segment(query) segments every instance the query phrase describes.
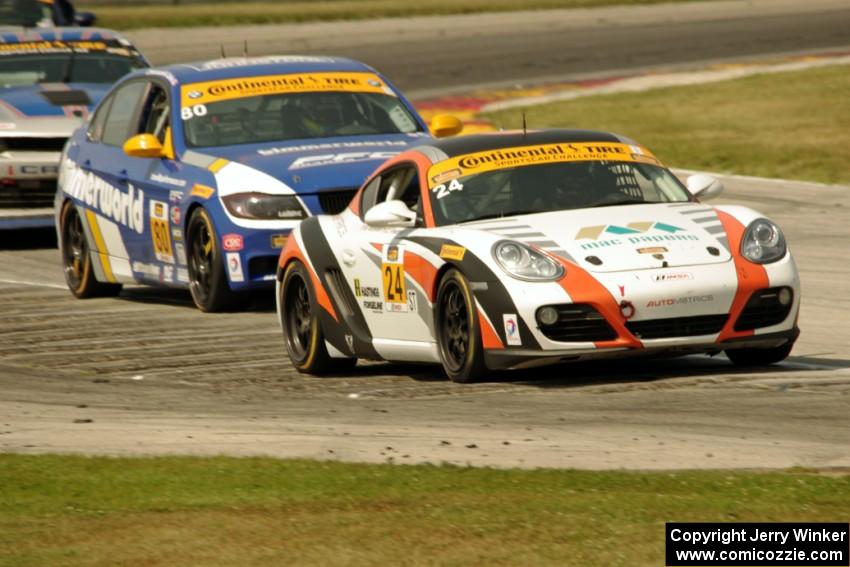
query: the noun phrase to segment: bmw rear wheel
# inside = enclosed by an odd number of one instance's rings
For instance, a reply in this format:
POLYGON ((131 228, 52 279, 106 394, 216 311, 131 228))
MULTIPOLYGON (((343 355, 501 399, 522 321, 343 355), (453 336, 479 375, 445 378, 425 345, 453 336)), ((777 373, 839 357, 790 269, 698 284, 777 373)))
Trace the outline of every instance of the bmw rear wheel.
POLYGON ((78 298, 106 297, 118 295, 122 288, 121 284, 98 282, 94 274, 88 243, 80 214, 72 202, 68 201, 63 207, 60 217, 61 250, 65 280, 72 294, 78 298))
POLYGON ((487 369, 483 359, 483 349, 477 312, 467 279, 458 270, 452 269, 445 274, 440 283, 437 295, 436 326, 439 352, 444 371, 452 381, 463 383, 473 382, 481 377, 487 369))
POLYGON ((202 208, 196 208, 191 215, 187 227, 189 287, 195 305, 204 312, 212 312, 221 311, 233 306, 237 296, 230 290, 225 271, 223 256, 216 232, 208 213, 202 208))
POLYGON ((293 366, 300 372, 314 374, 323 374, 349 370, 355 366, 357 359, 346 359, 332 358, 328 353, 320 322, 312 306, 316 304, 315 299, 315 292, 306 267, 299 261, 293 261, 286 268, 279 290, 278 304, 285 345, 293 366))
POLYGON ((764 366, 780 362, 788 357, 793 347, 794 343, 790 342, 785 345, 779 347, 769 348, 751 348, 731 349, 724 351, 731 362, 739 366, 764 366))

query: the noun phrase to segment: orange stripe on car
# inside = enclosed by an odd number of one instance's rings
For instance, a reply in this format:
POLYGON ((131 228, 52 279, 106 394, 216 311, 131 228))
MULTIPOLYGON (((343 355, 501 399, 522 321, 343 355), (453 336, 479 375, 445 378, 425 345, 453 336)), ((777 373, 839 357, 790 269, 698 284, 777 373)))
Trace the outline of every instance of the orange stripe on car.
POLYGON ((485 316, 480 308, 477 308, 478 316, 481 332, 483 349, 505 349, 504 345, 493 327, 485 316))
POLYGON ((595 346, 602 348, 618 347, 643 348, 642 343, 631 334, 625 326, 625 319, 621 312, 619 304, 609 290, 586 271, 577 265, 567 261, 560 257, 556 257, 564 266, 567 274, 558 282, 569 295, 573 303, 585 303, 591 305, 602 315, 618 334, 618 338, 610 341, 594 341, 595 346))
POLYGON ((287 240, 286 246, 280 256, 279 265, 283 270, 292 261, 297 259, 302 262, 310 275, 318 305, 325 309, 331 315, 335 321, 340 322, 329 296, 313 268, 300 248, 295 237, 292 237, 287 240))
POLYGON ((765 268, 761 265, 750 262, 740 255, 740 246, 746 226, 729 214, 715 209, 727 236, 738 279, 738 287, 729 312, 729 318, 718 336, 717 343, 733 338, 751 336, 755 333, 751 330, 741 331, 734 331, 734 325, 754 291, 769 287, 769 279, 765 268))
POLYGON ((427 294, 429 302, 434 303, 436 297, 437 285, 437 275, 438 269, 426 259, 408 250, 404 255, 404 265, 405 273, 418 283, 427 294))

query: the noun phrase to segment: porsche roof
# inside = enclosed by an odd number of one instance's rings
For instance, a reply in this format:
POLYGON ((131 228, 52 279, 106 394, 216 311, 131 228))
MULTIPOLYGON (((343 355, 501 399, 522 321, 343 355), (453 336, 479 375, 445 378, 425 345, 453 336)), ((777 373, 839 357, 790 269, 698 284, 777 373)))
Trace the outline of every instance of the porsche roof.
POLYGON ((223 58, 200 62, 176 64, 157 68, 157 70, 167 72, 174 76, 180 83, 184 84, 214 80, 278 74, 301 73, 332 71, 355 72, 376 72, 370 66, 347 58, 324 56, 300 55, 271 55, 273 56, 223 58))
POLYGON ((433 141, 426 146, 416 147, 415 151, 421 151, 425 148, 430 147, 439 150, 449 158, 467 154, 485 151, 540 144, 602 142, 615 142, 629 144, 635 144, 634 140, 609 132, 572 129, 546 129, 544 130, 530 130, 526 133, 516 131, 480 134, 445 138, 433 141))

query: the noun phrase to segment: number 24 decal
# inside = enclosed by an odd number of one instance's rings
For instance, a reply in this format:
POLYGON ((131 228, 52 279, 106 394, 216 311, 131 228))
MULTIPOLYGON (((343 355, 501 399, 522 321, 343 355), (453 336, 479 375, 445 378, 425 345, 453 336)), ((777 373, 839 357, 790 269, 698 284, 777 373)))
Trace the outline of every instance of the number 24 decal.
POLYGON ((198 104, 198 105, 182 107, 181 112, 181 116, 182 120, 188 120, 194 117, 202 117, 207 115, 207 107, 202 104, 198 104))
POLYGON ((453 191, 459 191, 463 190, 464 186, 458 181, 454 178, 448 185, 444 184, 439 185, 431 189, 436 195, 436 199, 441 199, 448 195, 453 191))

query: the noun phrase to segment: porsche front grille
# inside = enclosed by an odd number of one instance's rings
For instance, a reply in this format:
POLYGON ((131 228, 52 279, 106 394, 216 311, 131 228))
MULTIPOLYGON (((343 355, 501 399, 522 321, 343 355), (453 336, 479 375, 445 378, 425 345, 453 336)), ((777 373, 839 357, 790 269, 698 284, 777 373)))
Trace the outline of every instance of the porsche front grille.
POLYGON ((793 291, 790 296, 791 300, 786 304, 782 304, 779 299, 781 288, 769 288, 753 293, 735 324, 734 331, 745 331, 779 324, 787 318, 793 303, 793 291))
POLYGON ((627 329, 636 337, 640 339, 652 339, 686 337, 716 334, 720 332, 728 319, 727 313, 719 315, 711 315, 631 321, 626 323, 627 329))
POLYGON ((565 304, 551 306, 558 311, 558 319, 553 325, 540 325, 540 329, 544 336, 554 341, 561 342, 590 342, 612 340, 617 338, 617 333, 593 306, 585 304, 565 304))

